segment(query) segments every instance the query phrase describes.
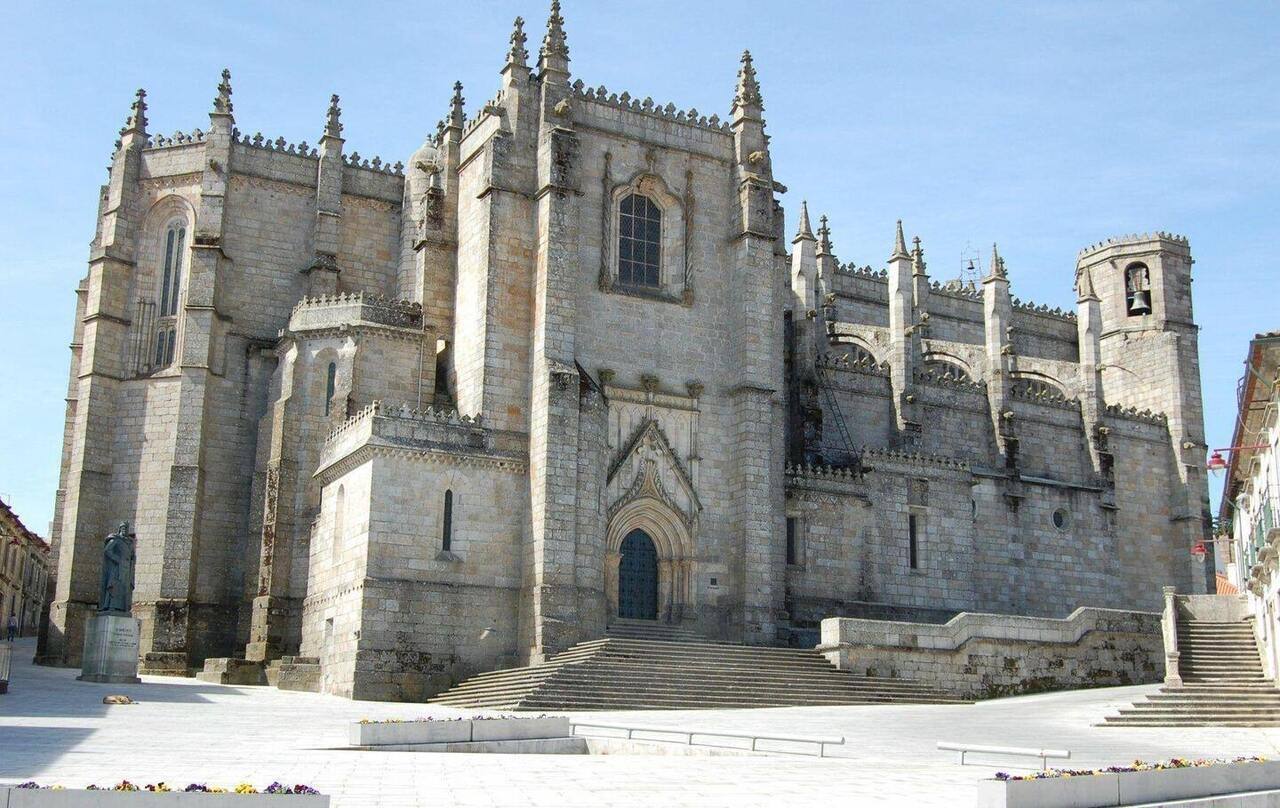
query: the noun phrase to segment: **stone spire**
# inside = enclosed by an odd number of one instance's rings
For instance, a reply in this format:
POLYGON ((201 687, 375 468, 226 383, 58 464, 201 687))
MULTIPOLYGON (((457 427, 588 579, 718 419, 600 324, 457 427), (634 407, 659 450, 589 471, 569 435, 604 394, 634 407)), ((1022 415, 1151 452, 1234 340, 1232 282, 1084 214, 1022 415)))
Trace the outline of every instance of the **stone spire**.
POLYGON ((326 124, 323 137, 330 138, 340 138, 343 127, 340 121, 341 110, 339 104, 340 100, 338 94, 332 94, 328 108, 326 124))
POLYGON ((213 114, 231 115, 233 111, 233 105, 231 100, 232 90, 230 81, 231 77, 229 69, 223 68, 221 75, 221 80, 217 88, 217 95, 213 102, 213 114))
POLYGON ((759 118, 763 110, 763 104, 759 85, 753 63, 752 57, 749 50, 744 50, 741 59, 741 65, 738 73, 736 90, 732 108, 732 113, 735 119, 746 118, 759 118))
POLYGON ((828 225, 828 218, 825 214, 820 217, 820 226, 818 230, 818 255, 831 255, 833 248, 830 238, 830 229, 828 225))
POLYGON ((896 234, 894 250, 890 257, 890 262, 898 260, 911 260, 911 256, 907 250, 904 235, 902 221, 897 219, 896 230, 896 234))
POLYGON ((988 278, 1007 278, 1007 273, 1004 261, 999 255, 997 245, 993 242, 992 257, 988 278))
POLYGON ((798 230, 793 242, 804 240, 815 241, 815 239, 811 229, 809 215, 807 207, 807 201, 802 201, 802 205, 799 222, 798 230))
POLYGON ((146 137, 147 119, 146 115, 147 107, 145 100, 147 92, 143 89, 137 89, 136 94, 136 99, 131 106, 131 112, 124 127, 120 131, 121 136, 131 133, 146 137))
POLYGON ((561 73, 566 79, 569 74, 569 50, 564 29, 564 20, 560 12, 560 0, 552 0, 550 14, 547 24, 547 30, 540 50, 538 67, 540 76, 549 72, 561 73))
POLYGON ((452 128, 462 128, 465 122, 464 104, 465 100, 462 94, 463 84, 459 81, 455 81, 448 120, 448 125, 452 128))
POLYGON ((523 17, 517 16, 514 21, 512 33, 510 37, 510 48, 507 56, 506 67, 527 67, 528 52, 525 47, 527 37, 523 30, 524 22, 523 17))

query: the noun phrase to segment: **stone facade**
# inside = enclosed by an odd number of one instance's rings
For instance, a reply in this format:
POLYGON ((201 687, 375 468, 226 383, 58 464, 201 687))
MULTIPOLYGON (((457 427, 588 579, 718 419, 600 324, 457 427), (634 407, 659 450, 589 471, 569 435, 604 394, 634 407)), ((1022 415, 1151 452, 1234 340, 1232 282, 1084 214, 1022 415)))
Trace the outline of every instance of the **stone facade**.
POLYGON ((49 546, 36 534, 28 529, 6 503, 0 500, 0 637, 7 637, 9 618, 14 615, 17 619, 17 636, 35 636, 40 628, 50 580, 49 569, 49 546))
POLYGON ((460 84, 439 129, 402 165, 348 153, 336 96, 317 146, 246 136, 236 128, 226 73, 205 130, 166 139, 148 134, 142 92, 115 151, 77 312, 55 536, 60 575, 44 657, 74 665, 84 613, 94 606, 98 536, 125 517, 137 524, 144 672, 184 672, 215 656, 319 658, 326 691, 370 698, 420 698, 476 671, 539 659, 599 634, 620 610, 691 626, 712 638, 759 643, 814 641, 821 617, 859 614, 942 620, 965 608, 1060 616, 1082 603, 1121 608, 1157 607, 1161 584, 1202 589, 1187 551, 1201 524, 1204 476, 1184 461, 1202 445, 1188 242, 1165 234, 1117 239, 1083 251, 1077 265, 1079 316, 1015 302, 998 258, 981 291, 931 282, 920 246, 908 253, 901 229, 886 272, 838 263, 825 224, 815 237, 806 215, 788 241, 752 58, 744 53, 728 120, 590 87, 572 77, 563 22, 555 3, 534 67, 518 19, 495 96, 467 118, 460 84), (1147 267, 1151 312, 1131 316, 1125 308, 1127 267, 1147 267))

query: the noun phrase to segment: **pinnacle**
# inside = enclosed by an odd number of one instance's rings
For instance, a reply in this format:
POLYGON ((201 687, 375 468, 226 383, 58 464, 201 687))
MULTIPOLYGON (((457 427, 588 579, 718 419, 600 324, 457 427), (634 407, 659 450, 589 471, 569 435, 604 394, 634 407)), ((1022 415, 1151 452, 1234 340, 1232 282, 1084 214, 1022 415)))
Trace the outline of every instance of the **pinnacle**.
POLYGON ((336 138, 340 137, 343 127, 340 121, 341 110, 339 104, 340 100, 338 94, 332 94, 327 114, 326 128, 325 126, 324 137, 329 137, 336 138))
POLYGON ((1004 260, 999 255, 997 245, 993 242, 991 266, 988 277, 997 278, 1007 278, 1007 272, 1005 268, 1004 260))
POLYGON ((735 112, 742 108, 756 107, 757 112, 763 109, 762 99, 752 57, 749 50, 744 50, 741 59, 741 66, 738 73, 737 86, 733 106, 735 112))
POLYGON ((217 95, 214 100, 213 105, 215 114, 222 114, 229 115, 233 112, 233 107, 231 99, 232 89, 230 82, 231 76, 229 69, 224 68, 221 73, 221 81, 217 88, 217 95))
POLYGON ((831 254, 833 249, 830 239, 830 229, 828 225, 828 218, 825 214, 820 217, 820 226, 818 230, 818 237, 819 241, 818 250, 818 254, 831 254))
POLYGON ((140 88, 136 92, 135 100, 131 106, 131 113, 127 119, 125 127, 121 131, 121 135, 131 132, 146 135, 147 118, 146 114, 147 106, 145 101, 146 91, 140 88))
POLYGON ((527 41, 527 37, 523 30, 524 22, 523 17, 517 16, 513 24, 513 31, 510 38, 510 47, 507 58, 507 65, 514 66, 526 66, 528 55, 525 45, 527 41))
POLYGON ((914 270, 914 274, 922 275, 926 274, 926 263, 924 259, 924 255, 919 236, 913 237, 913 248, 911 254, 914 270))
POLYGON ((911 255, 907 252, 903 230, 902 221, 897 219, 895 242, 894 250, 889 260, 891 261, 900 260, 911 260, 911 255))
POLYGON ((564 20, 561 13, 559 0, 552 0, 550 13, 547 24, 547 30, 540 50, 539 63, 540 70, 551 69, 568 74, 569 49, 564 28, 564 20))
POLYGON ((807 239, 811 241, 815 240, 811 229, 809 215, 807 207, 807 201, 802 201, 802 205, 801 210, 798 229, 795 240, 807 239))
POLYGON ((461 81, 456 81, 453 87, 453 95, 451 101, 451 106, 448 120, 451 127, 461 128, 465 121, 464 104, 465 100, 462 94, 463 87, 461 81))

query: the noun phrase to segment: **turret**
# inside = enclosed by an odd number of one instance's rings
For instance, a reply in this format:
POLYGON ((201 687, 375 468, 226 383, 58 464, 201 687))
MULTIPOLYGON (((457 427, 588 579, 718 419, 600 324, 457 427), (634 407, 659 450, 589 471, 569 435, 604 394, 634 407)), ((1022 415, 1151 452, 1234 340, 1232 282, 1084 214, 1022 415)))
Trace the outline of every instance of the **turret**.
POLYGON ((314 233, 313 239, 315 256, 307 271, 309 278, 308 294, 314 296, 338 292, 340 269, 337 262, 342 212, 341 205, 343 170, 343 145, 340 102, 339 96, 335 94, 331 96, 326 118, 326 124, 319 142, 319 156, 314 233))
POLYGON ((802 203, 799 225, 796 235, 792 240, 791 277, 793 324, 795 335, 795 356, 796 368, 803 380, 812 380, 817 348, 815 328, 817 320, 816 278, 817 274, 816 241, 811 229, 806 201, 802 203))
POLYGON ((1076 283, 1077 295, 1077 326, 1079 353, 1079 382, 1082 417, 1095 470, 1100 473, 1104 472, 1100 455, 1106 445, 1102 435, 1098 431, 1101 415, 1105 406, 1102 394, 1102 370, 1100 340, 1102 328, 1101 313, 1101 300, 1096 294, 1089 269, 1078 272, 1076 283))
POLYGON ((888 271, 890 372, 898 428, 902 434, 904 443, 910 444, 920 425, 915 413, 914 377, 917 361, 913 348, 918 339, 916 322, 914 316, 913 261, 907 250, 901 220, 897 221, 894 248, 888 262, 888 271))
POLYGON ((1008 406, 1012 350, 1011 337, 1012 303, 1004 260, 999 255, 997 245, 993 244, 990 269, 982 284, 985 345, 987 361, 986 376, 990 410, 993 418, 998 449, 1005 454, 1007 462, 1013 462, 1016 451, 1016 442, 1013 437, 1013 427, 1008 406))

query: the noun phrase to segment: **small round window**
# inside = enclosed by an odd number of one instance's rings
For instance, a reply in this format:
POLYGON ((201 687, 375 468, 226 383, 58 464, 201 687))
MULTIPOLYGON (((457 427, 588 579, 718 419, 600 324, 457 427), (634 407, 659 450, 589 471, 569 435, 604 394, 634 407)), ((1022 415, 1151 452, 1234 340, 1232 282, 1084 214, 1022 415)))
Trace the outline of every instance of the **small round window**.
POLYGON ((1052 516, 1052 520, 1055 527, 1060 530, 1065 530, 1069 527, 1070 521, 1070 517, 1067 510, 1060 508, 1053 512, 1052 516))

